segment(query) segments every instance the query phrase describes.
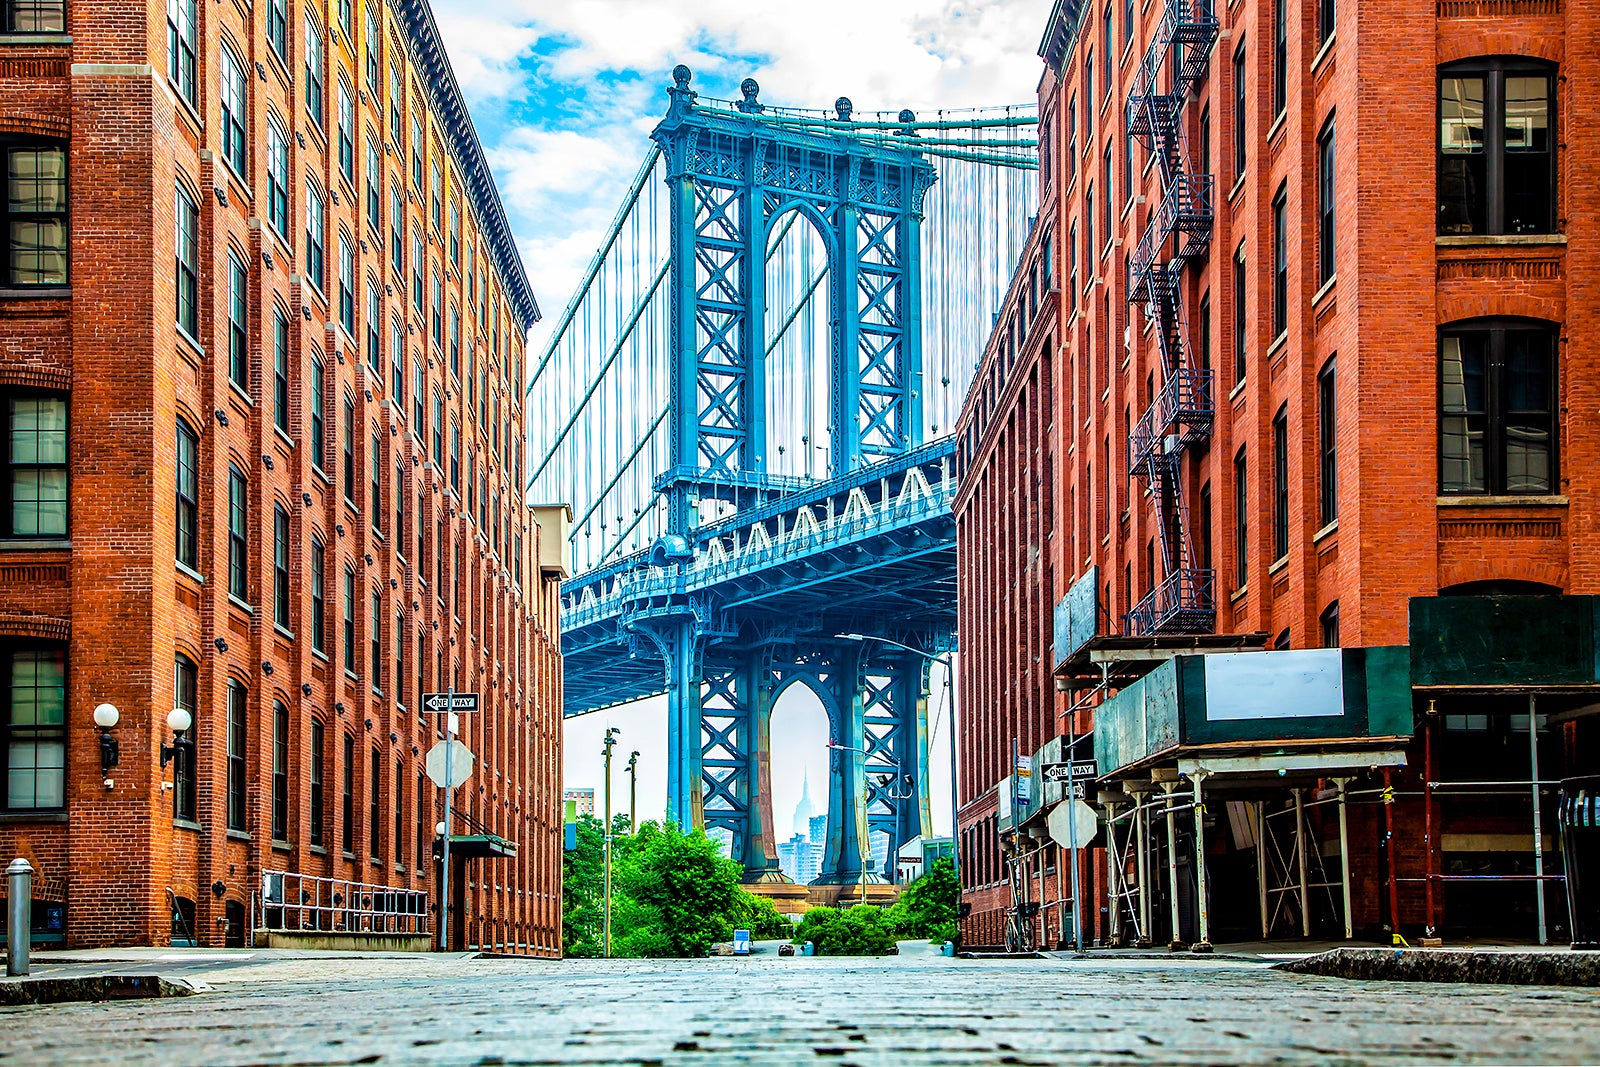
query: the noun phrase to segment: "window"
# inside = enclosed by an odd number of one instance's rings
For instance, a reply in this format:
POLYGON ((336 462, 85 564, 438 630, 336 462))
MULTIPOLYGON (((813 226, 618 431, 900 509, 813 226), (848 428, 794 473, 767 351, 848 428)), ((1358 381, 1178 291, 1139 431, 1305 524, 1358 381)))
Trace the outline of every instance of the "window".
POLYGON ((433 393, 433 422, 432 427, 433 461, 436 466, 443 469, 444 412, 443 399, 437 390, 433 393))
POLYGON ((305 270, 307 278, 320 293, 325 287, 325 220, 322 194, 314 184, 308 182, 306 188, 306 261, 305 270))
POLYGON ((343 590, 343 662, 345 670, 353 675, 356 668, 355 622, 355 577, 353 569, 347 566, 344 571, 343 590))
POLYGON ((326 758, 325 741, 325 725, 320 720, 312 719, 310 737, 309 814, 308 838, 310 846, 317 848, 324 847, 324 779, 326 758))
MULTIPOLYGON (((188 746, 174 746, 173 815, 174 819, 192 822, 196 821, 197 759, 190 755, 188 746)), ((174 706, 189 713, 192 723, 197 722, 197 665, 180 652, 175 659, 174 690, 174 706)), ((192 741, 195 735, 195 729, 192 725, 188 738, 192 741)))
POLYGON ((176 321, 178 327, 193 339, 198 333, 198 210, 194 200, 182 184, 175 188, 175 275, 176 321))
POLYGON ((347 182, 354 183, 354 158, 355 152, 354 129, 354 110, 352 94, 348 85, 341 79, 338 85, 337 124, 337 148, 339 169, 347 182))
POLYGON ((411 176, 413 185, 419 194, 423 194, 424 186, 423 173, 424 132, 420 117, 413 115, 411 122, 411 176))
POLYGON ((198 436, 186 420, 179 416, 176 431, 176 560, 192 570, 198 567, 198 436))
POLYGON ((247 179, 247 148, 248 82, 243 66, 229 45, 225 43, 220 48, 219 74, 221 118, 221 156, 236 174, 247 179))
POLYGON ((66 21, 65 16, 66 0, 10 0, 0 6, 3 13, 3 32, 13 34, 38 33, 64 33, 66 21))
POLYGON ((381 375, 381 325, 382 321, 381 306, 381 294, 378 284, 369 278, 367 285, 367 303, 365 329, 366 333, 367 362, 376 377, 381 375))
MULTIPOLYGON (((248 395, 249 390, 248 279, 247 268, 239 256, 230 249, 228 256, 228 289, 227 304, 228 326, 228 369, 230 381, 248 395)), ((180 272, 180 295, 184 283, 180 272)))
POLYGON ((1288 0, 1273 0, 1273 114, 1275 118, 1283 114, 1287 104, 1287 76, 1288 60, 1287 37, 1287 10, 1288 0))
POLYGON ((370 752, 369 779, 370 807, 369 812, 369 841, 370 855, 373 862, 381 862, 380 854, 381 834, 381 755, 375 746, 370 752))
POLYGON ((341 787, 341 837, 342 849, 345 854, 353 856, 354 850, 355 742, 353 735, 346 733, 343 740, 343 769, 341 787))
POLYGON ((290 525, 288 512, 280 505, 274 505, 274 621, 277 626, 286 629, 291 627, 289 569, 290 565, 290 525))
MULTIPOLYGON (((1108 95, 1112 88, 1115 53, 1114 34, 1113 6, 1108 0, 1103 11, 1103 75, 1105 86, 1104 90, 1108 95)), ((1110 187, 1106 186, 1106 191, 1109 196, 1110 187)))
POLYGON ((1321 644, 1323 648, 1336 648, 1340 646, 1340 635, 1339 604, 1337 600, 1330 603, 1320 616, 1321 644))
POLYGON ((191 107, 197 107, 195 34, 197 17, 195 0, 167 0, 167 77, 179 94, 191 107))
POLYGON ((403 612, 396 612, 394 630, 395 642, 395 664, 392 688, 396 703, 401 706, 406 705, 405 666, 405 653, 406 639, 403 612))
POLYGON ((269 116, 267 123, 266 151, 267 157, 267 204, 268 220, 281 238, 287 239, 289 234, 288 175, 289 170, 287 140, 276 118, 269 116))
POLYGON ((420 440, 424 432, 425 408, 425 384, 422 364, 414 354, 411 361, 412 377, 411 399, 412 409, 412 433, 420 440))
POLYGON ((402 319, 396 318, 391 321, 390 369, 389 383, 396 402, 403 412, 404 390, 403 368, 405 348, 406 327, 402 319))
POLYGON ((311 381, 311 461, 319 471, 325 468, 326 399, 325 368, 320 357, 314 357, 312 362, 311 381))
POLYGON ((1233 157, 1235 182, 1244 179, 1247 162, 1246 118, 1247 108, 1245 51, 1242 43, 1234 54, 1232 75, 1233 101, 1233 157))
POLYGON ((307 110, 319 128, 325 126, 325 80, 323 39, 319 26, 308 10, 305 21, 305 102, 307 110))
POLYGON ((280 700, 273 700, 273 727, 271 757, 272 774, 271 783, 271 838, 277 842, 287 841, 288 829, 288 815, 289 713, 287 708, 280 700))
POLYGON ((355 499, 355 409, 353 400, 346 396, 344 401, 343 420, 344 424, 343 443, 343 490, 346 501, 354 507, 355 499))
POLYGON ((1272 203, 1273 221, 1273 338, 1281 337, 1287 331, 1288 291, 1286 187, 1281 186, 1272 203))
POLYGON ((378 529, 380 525, 380 517, 383 511, 381 496, 381 438, 379 432, 374 431, 370 438, 370 456, 369 467, 370 487, 368 505, 374 529, 378 529))
POLYGON ((442 218, 441 195, 442 177, 441 168, 436 160, 430 167, 430 195, 431 217, 433 227, 436 231, 442 228, 442 218))
POLYGON ((1246 458, 1245 450, 1241 448, 1234 459, 1235 563, 1236 577, 1235 588, 1244 588, 1248 579, 1248 496, 1246 458))
POLYGON ((6 489, 10 498, 9 519, 2 533, 13 538, 57 538, 66 536, 68 514, 67 427, 67 400, 61 396, 20 389, 9 393, 6 409, 6 489))
POLYGON ((290 427, 290 400, 289 367, 290 343, 288 319, 282 310, 275 305, 273 311, 273 351, 274 373, 273 410, 274 427, 288 435, 290 427))
POLYGON ((365 40, 366 44, 365 65, 365 75, 368 86, 376 96, 379 89, 380 58, 379 54, 381 39, 376 11, 378 6, 368 2, 365 6, 365 40))
POLYGON ((313 538, 311 547, 310 574, 311 609, 312 613, 311 628, 311 640, 313 651, 326 654, 326 554, 325 547, 319 539, 313 538))
MULTIPOLYGON (((1084 84, 1083 97, 1085 102, 1084 115, 1084 141, 1088 142, 1093 130, 1094 98, 1094 55, 1092 49, 1086 53, 1084 61, 1084 84)), ((1086 144, 1084 148, 1088 149, 1090 145, 1086 144)))
POLYGON ((395 771, 394 784, 395 794, 392 813, 394 837, 392 863, 398 867, 404 864, 404 846, 406 835, 406 825, 404 819, 404 796, 403 792, 406 781, 403 760, 397 759, 395 763, 395 771))
POLYGON ((1281 559, 1287 555, 1289 548, 1289 491, 1287 406, 1279 410, 1272 423, 1273 455, 1273 512, 1274 560, 1281 559))
POLYGON ((1234 317, 1234 383, 1245 380, 1247 369, 1246 363, 1248 334, 1246 319, 1247 280, 1244 242, 1240 242, 1233 259, 1234 317))
POLYGON ((391 263, 393 271, 403 280, 404 272, 404 200, 397 186, 391 186, 390 223, 391 263))
POLYGON ((1210 289, 1201 294, 1198 308, 1197 327, 1200 369, 1210 372, 1212 365, 1211 320, 1210 289))
POLYGON ((39 143, 17 143, 4 147, 7 169, 5 237, 7 244, 5 284, 17 287, 66 285, 68 278, 68 200, 66 147, 39 143))
POLYGON ((1554 413, 1556 394, 1556 336, 1552 330, 1526 323, 1491 321, 1442 331, 1440 346, 1440 492, 1446 494, 1546 494, 1554 492, 1558 480, 1554 413))
POLYGON ((461 360, 461 341, 460 318, 459 310, 452 304, 449 315, 449 358, 451 375, 459 379, 460 374, 461 360))
POLYGON ((229 831, 244 832, 246 828, 247 776, 246 772, 247 730, 246 726, 247 692, 242 683, 230 678, 227 685, 226 712, 227 738, 227 770, 226 825, 229 831))
POLYGON ((347 233, 341 230, 338 237, 339 264, 338 269, 338 312, 340 324, 347 334, 353 335, 355 327, 354 286, 355 259, 353 246, 347 233))
POLYGON ((451 431, 450 482, 452 491, 460 494, 460 438, 459 427, 452 422, 451 431))
POLYGON ((452 264, 459 268, 461 261, 461 238, 460 213, 457 201, 452 197, 449 212, 449 228, 450 256, 452 264))
POLYGON ((1092 281, 1095 271, 1095 190, 1092 181, 1086 189, 1083 212, 1083 219, 1085 230, 1084 260, 1087 277, 1092 281))
POLYGON ((366 164, 365 179, 367 223, 374 234, 381 234, 381 200, 379 189, 380 169, 377 139, 369 130, 366 152, 366 164))
POLYGON ((418 875, 422 874, 429 855, 429 834, 431 830, 426 800, 428 795, 427 780, 423 774, 418 774, 416 781, 416 824, 415 865, 418 875))
POLYGON ((1319 464, 1319 509, 1320 525, 1324 527, 1338 519, 1336 357, 1330 357, 1318 377, 1319 464))
POLYGON ((391 136, 398 146, 402 136, 402 113, 404 106, 404 81, 398 65, 392 63, 390 71, 389 106, 391 136))
MULTIPOLYGON (((1108 142, 1103 155, 1102 166, 1102 182, 1104 213, 1103 228, 1106 241, 1108 245, 1113 237, 1114 207, 1115 202, 1113 173, 1113 144, 1108 142)), ((1127 182, 1127 177, 1125 174, 1125 184, 1132 184, 1127 182)))
POLYGON ((376 590, 371 595, 371 607, 369 619, 370 671, 370 683, 373 690, 378 692, 381 688, 382 646, 381 635, 381 596, 376 590))
POLYGON ((7 810, 64 809, 66 776, 65 661, 64 649, 15 649, 2 658, 10 678, 6 687, 6 716, 7 810))
POLYGON ((1324 44, 1333 37, 1336 30, 1337 10, 1336 0, 1319 0, 1318 7, 1318 39, 1319 45, 1324 44))
POLYGON ((412 236, 411 267, 413 304, 419 319, 425 315, 425 302, 424 283, 425 265, 422 235, 415 231, 412 236))
POLYGON ((1538 62, 1508 58, 1451 65, 1440 70, 1439 97, 1438 233, 1445 234, 1514 234, 1554 232, 1554 174, 1552 136, 1554 69, 1538 62))
POLYGON ((431 282, 431 316, 432 338, 435 345, 443 344, 443 293, 440 272, 436 269, 432 271, 431 282))
POLYGON ((1209 572, 1213 569, 1212 501, 1211 484, 1208 480, 1200 488, 1197 523, 1199 538, 1198 553, 1199 565, 1202 570, 1209 572))
POLYGON ((1319 284, 1325 284, 1334 277, 1336 269, 1336 240, 1335 119, 1330 117, 1319 135, 1317 143, 1318 169, 1318 274, 1319 284))
POLYGON ((282 63, 287 64, 288 60, 287 43, 287 10, 288 0, 268 0, 267 9, 267 38, 270 46, 282 63))
POLYGON ((230 464, 229 472, 228 553, 228 594, 242 602, 248 599, 248 485, 245 475, 235 466, 230 464))

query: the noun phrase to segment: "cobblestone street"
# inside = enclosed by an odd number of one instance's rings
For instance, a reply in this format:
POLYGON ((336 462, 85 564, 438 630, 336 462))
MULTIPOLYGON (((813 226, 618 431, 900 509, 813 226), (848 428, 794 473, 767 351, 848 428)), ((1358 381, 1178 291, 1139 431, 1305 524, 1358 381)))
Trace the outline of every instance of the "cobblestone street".
POLYGON ((1287 975, 1258 962, 1220 959, 978 962, 945 959, 923 951, 882 960, 757 957, 736 960, 543 962, 455 957, 276 959, 199 957, 176 972, 207 983, 210 991, 188 998, 9 1009, 0 1013, 0 1058, 18 1064, 498 1064, 595 1063, 685 1064, 1116 1063, 1597 1063, 1600 1055, 1600 1003, 1592 989, 1365 983, 1287 975))

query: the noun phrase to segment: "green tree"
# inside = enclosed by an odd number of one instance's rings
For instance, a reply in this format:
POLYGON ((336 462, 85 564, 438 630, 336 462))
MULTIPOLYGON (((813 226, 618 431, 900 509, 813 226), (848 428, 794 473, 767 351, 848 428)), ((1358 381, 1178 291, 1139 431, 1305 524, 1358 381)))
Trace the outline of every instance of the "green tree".
POLYGON ((728 917, 730 923, 734 929, 744 929, 749 931, 752 939, 759 940, 787 937, 791 931, 790 925, 777 910, 775 904, 770 898, 759 895, 740 887, 736 894, 733 907, 728 917))
POLYGON ((908 885, 891 911, 897 929, 904 938, 927 938, 938 941, 955 940, 960 894, 959 880, 952 860, 948 857, 939 857, 922 876, 908 885))
POLYGON ((687 957, 704 955, 717 942, 730 939, 732 928, 728 917, 734 913, 742 871, 738 865, 720 854, 720 845, 698 829, 685 834, 674 825, 660 826, 647 822, 634 837, 628 862, 614 876, 619 887, 641 910, 638 915, 643 925, 629 927, 627 947, 643 950, 648 944, 652 955, 687 957), (645 927, 658 931, 647 936, 645 927))
POLYGON ((815 907, 806 912, 794 938, 796 942, 811 941, 819 955, 849 955, 860 956, 889 954, 896 944, 897 933, 887 910, 875 905, 859 904, 843 911, 830 907, 815 907))

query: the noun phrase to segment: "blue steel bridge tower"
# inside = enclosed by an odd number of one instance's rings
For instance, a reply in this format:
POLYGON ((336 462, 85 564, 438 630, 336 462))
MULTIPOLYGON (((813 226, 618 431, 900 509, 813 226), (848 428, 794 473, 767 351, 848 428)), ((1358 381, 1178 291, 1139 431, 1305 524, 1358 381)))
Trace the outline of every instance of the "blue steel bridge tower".
MULTIPOLYGON (((747 78, 739 102, 705 101, 690 87, 691 71, 679 65, 633 198, 655 177, 665 184, 666 253, 625 320, 632 333, 656 305, 664 329, 640 361, 626 404, 643 410, 639 444, 604 473, 603 496, 628 477, 620 467, 649 463, 648 496, 623 505, 597 505, 603 535, 610 514, 625 531, 647 530, 633 555, 599 558, 565 584, 562 623, 567 715, 663 693, 668 707, 668 815, 682 825, 722 832, 750 882, 781 880, 770 808, 770 711, 788 686, 813 690, 830 722, 828 833, 817 884, 853 885, 871 863, 869 841, 887 839, 889 854, 931 829, 927 782, 930 656, 955 647, 954 441, 929 418, 924 353, 924 203, 937 179, 931 156, 960 160, 981 170, 1035 170, 1032 113, 919 122, 913 112, 859 117, 842 97, 831 113, 770 109, 747 78), (794 384, 767 365, 801 308, 767 290, 774 249, 797 227, 812 231, 826 260, 799 304, 815 299, 822 337, 799 355, 810 367, 798 380, 826 392, 826 426, 801 442, 827 456, 821 478, 784 465, 771 419, 802 398, 770 395, 794 384), (942 127, 958 128, 956 147, 941 142, 942 127), (1008 140, 984 148, 986 129, 1008 140), (655 414, 650 390, 665 394, 655 414)), ((963 390, 982 342, 966 353, 939 352, 938 388, 963 390)), ((622 334, 601 371, 618 374, 619 353, 638 338, 622 334)), ((606 248, 628 231, 626 204, 606 248)), ((597 265, 587 285, 621 276, 597 265)), ((607 389, 596 377, 577 406, 607 389)), ((535 472, 534 489, 552 461, 548 453, 535 472)))

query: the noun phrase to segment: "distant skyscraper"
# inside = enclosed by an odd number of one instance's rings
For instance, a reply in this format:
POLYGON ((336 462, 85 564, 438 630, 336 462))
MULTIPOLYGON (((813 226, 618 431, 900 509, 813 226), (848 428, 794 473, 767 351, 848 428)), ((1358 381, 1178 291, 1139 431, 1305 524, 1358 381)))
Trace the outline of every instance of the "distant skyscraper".
MULTIPOLYGON (((816 807, 810 796, 809 789, 809 774, 807 768, 803 781, 802 796, 796 808, 793 823, 793 832, 802 837, 806 837, 811 826, 815 824, 816 818, 816 807)), ((812 832, 810 839, 815 841, 816 837, 812 832)))
POLYGON ((825 843, 827 834, 827 814, 812 816, 809 821, 808 834, 809 840, 820 847, 825 843))

